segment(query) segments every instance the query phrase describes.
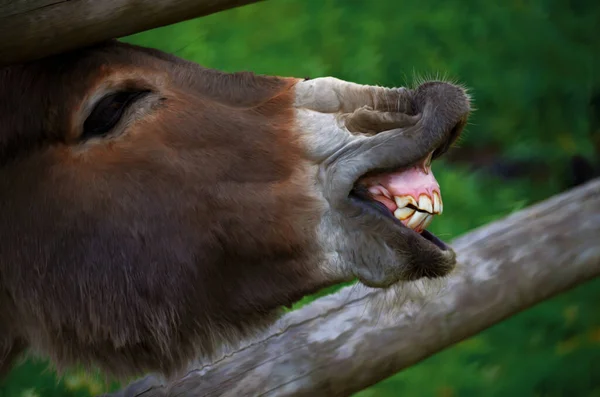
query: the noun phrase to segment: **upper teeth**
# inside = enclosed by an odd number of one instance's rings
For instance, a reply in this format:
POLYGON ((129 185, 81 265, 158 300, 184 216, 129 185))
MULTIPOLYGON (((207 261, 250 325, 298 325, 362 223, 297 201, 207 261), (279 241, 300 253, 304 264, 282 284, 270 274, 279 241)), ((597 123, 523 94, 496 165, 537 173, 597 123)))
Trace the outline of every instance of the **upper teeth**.
POLYGON ((402 197, 394 196, 394 199, 398 208, 405 207, 407 206, 405 205, 411 204, 415 206, 419 206, 418 205, 417 201, 411 196, 408 195, 404 196, 400 196, 402 197))
POLYGON ((420 195, 419 200, 418 207, 423 210, 429 213, 433 213, 433 205, 432 201, 429 197, 429 196, 422 194, 424 195, 420 195))
POLYGON ((413 197, 409 195, 401 196, 394 196, 394 200, 398 208, 394 212, 394 216, 401 221, 408 227, 415 230, 420 231, 424 230, 431 222, 434 214, 441 214, 443 211, 443 204, 438 192, 434 191, 432 195, 433 198, 425 194, 421 194, 418 201, 413 197), (410 204, 424 212, 416 211, 414 208, 406 207, 410 204))

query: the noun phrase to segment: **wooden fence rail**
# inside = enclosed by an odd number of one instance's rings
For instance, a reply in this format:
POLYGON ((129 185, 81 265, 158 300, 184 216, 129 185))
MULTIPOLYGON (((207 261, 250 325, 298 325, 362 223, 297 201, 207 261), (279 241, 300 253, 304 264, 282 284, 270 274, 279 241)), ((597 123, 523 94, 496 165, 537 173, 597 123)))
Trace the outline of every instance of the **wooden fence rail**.
POLYGON ((240 347, 233 349, 212 363, 195 363, 185 377, 167 385, 152 374, 109 396, 196 396, 200 397, 283 396, 348 396, 404 369, 529 307, 600 275, 600 178, 471 232, 453 241, 460 263, 459 269, 437 289, 423 288, 423 284, 407 284, 402 289, 376 290, 358 286, 347 287, 335 294, 321 298, 304 307, 285 316, 266 334, 240 347))
POLYGON ((204 16, 240 6, 265 0, 0 0, 0 67, 8 64, 27 61, 71 50, 112 38, 116 38, 198 17, 204 16))

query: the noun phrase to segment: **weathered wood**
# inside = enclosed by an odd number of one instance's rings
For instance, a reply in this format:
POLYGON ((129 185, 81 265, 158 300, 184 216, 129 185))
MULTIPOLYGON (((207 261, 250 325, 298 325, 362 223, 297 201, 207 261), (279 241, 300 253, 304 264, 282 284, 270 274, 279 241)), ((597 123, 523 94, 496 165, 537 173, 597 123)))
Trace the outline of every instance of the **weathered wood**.
POLYGON ((475 334, 533 305, 600 275, 600 179, 598 179, 471 232, 452 242, 459 256, 460 268, 435 295, 421 294, 419 284, 406 285, 402 292, 377 290, 354 286, 320 299, 286 316, 265 335, 209 364, 196 363, 185 377, 167 386, 156 377, 148 376, 111 396, 131 396, 346 396, 365 388, 457 342, 475 334))
POLYGON ((0 17, 7 17, 24 13, 40 8, 60 2, 62 0, 0 0, 0 17))
POLYGON ((154 28, 210 14, 263 0, 0 0, 0 66, 31 60, 81 47, 111 38, 121 37, 154 28))

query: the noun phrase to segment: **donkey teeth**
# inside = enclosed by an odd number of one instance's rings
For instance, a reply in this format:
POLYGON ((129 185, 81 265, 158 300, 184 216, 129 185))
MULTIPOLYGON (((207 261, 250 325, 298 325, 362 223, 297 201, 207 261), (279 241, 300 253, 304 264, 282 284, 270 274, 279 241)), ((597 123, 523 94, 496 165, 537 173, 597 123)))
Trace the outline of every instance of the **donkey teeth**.
POLYGON ((439 192, 434 191, 431 197, 425 194, 421 194, 419 197, 418 203, 415 198, 409 195, 399 196, 394 196, 394 200, 398 208, 403 208, 410 204, 422 210, 434 215, 442 214, 443 210, 443 203, 439 192))
POLYGON ((409 195, 404 195, 406 196, 394 196, 394 199, 396 204, 398 208, 406 207, 409 203, 415 206, 419 206, 417 202, 413 197, 409 195))
POLYGON ((399 206, 394 212, 394 216, 398 219, 402 221, 407 219, 412 216, 415 212, 415 210, 407 207, 401 207, 399 206))
POLYGON ((425 211, 429 213, 433 213, 433 205, 432 201, 430 197, 422 193, 419 197, 419 201, 418 206, 420 209, 425 211))
POLYGON ((438 192, 434 190, 433 195, 433 212, 441 215, 443 211, 443 204, 440 196, 438 192))
POLYGON ((399 196, 394 196, 394 200, 398 208, 394 212, 395 217, 408 227, 418 232, 420 232, 426 229, 432 221, 435 214, 441 214, 443 207, 439 193, 434 191, 431 197, 425 194, 420 194, 418 203, 411 195, 399 196), (417 211, 413 208, 407 206, 410 204, 422 211, 417 211))
POLYGON ((408 227, 413 230, 417 228, 426 218, 429 214, 421 212, 416 212, 410 219, 406 225, 408 227))
POLYGON ((426 229, 431 223, 433 219, 433 215, 427 215, 425 219, 421 224, 419 228, 421 231, 426 229))

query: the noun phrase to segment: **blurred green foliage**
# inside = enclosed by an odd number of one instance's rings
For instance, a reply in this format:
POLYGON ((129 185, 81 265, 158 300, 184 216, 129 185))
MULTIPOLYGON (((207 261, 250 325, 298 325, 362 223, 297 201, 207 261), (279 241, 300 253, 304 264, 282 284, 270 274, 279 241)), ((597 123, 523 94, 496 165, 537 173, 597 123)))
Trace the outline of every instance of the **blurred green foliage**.
MULTIPOLYGON (((228 71, 249 70, 259 73, 313 77, 328 75, 362 83, 392 86, 413 85, 420 78, 445 77, 468 86, 477 107, 455 157, 436 162, 433 168, 442 188, 445 212, 430 228, 446 240, 563 190, 570 184, 569 161, 574 154, 594 162, 600 151, 600 3, 596 0, 534 1, 513 0, 490 2, 464 0, 403 2, 391 0, 272 0, 134 35, 124 41, 158 48, 208 66, 228 71), (517 177, 500 176, 497 171, 510 162, 519 163, 517 177)), ((600 280, 596 280, 526 311, 355 395, 359 397, 378 396, 600 396, 600 280)), ((95 376, 74 372, 59 381, 44 363, 31 360, 16 368, 0 386, 0 397, 33 396, 89 396, 110 389, 95 376)), ((305 298, 299 305, 313 300, 313 296, 305 298)))

